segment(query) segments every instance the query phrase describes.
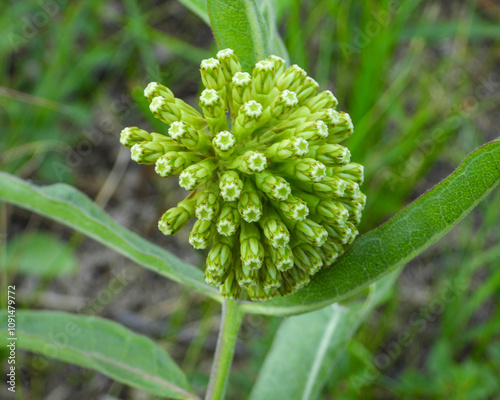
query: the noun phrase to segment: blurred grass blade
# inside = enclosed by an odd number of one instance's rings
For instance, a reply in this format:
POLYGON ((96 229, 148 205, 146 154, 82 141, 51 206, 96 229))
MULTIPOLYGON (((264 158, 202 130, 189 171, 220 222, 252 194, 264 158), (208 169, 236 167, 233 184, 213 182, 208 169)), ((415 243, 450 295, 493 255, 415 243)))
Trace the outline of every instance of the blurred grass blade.
POLYGON ((269 38, 267 26, 263 16, 257 6, 255 0, 208 0, 207 2, 209 15, 213 32, 220 49, 230 48, 235 51, 241 63, 243 70, 251 72, 255 63, 270 55, 269 38))
POLYGON ((6 257, 6 271, 17 273, 29 276, 37 276, 45 278, 68 275, 74 273, 78 268, 78 261, 73 248, 64 242, 46 232, 31 232, 19 234, 7 242, 6 257))
POLYGON ((141 265, 177 282, 182 283, 220 302, 219 292, 209 286, 204 282, 203 272, 191 265, 184 262, 169 252, 157 246, 118 224, 107 214, 82 193, 70 186, 63 184, 56 184, 45 187, 38 187, 4 172, 0 172, 0 198, 6 201, 48 217, 75 229, 100 242, 141 265))
POLYGON ((456 170, 442 182, 416 200, 390 220, 357 240, 347 252, 333 265, 320 271, 308 286, 293 295, 283 298, 277 298, 264 303, 246 303, 242 305, 243 311, 273 315, 285 315, 303 313, 324 307, 329 304, 346 298, 365 288, 370 284, 409 261, 439 239, 461 220, 491 191, 500 183, 500 141, 493 141, 481 147, 469 155, 456 170))
POLYGON ((369 295, 363 303, 358 302, 345 306, 335 304, 313 312, 285 319, 282 323, 274 339, 271 349, 267 355, 251 394, 250 400, 272 400, 276 399, 299 400, 307 400, 317 398, 326 380, 334 367, 337 358, 347 346, 351 338, 363 321, 382 300, 392 287, 400 271, 396 271, 371 285, 369 295))
MULTIPOLYGON (((184 374, 166 352, 147 337, 135 333, 118 324, 100 318, 85 316, 79 316, 61 312, 17 310, 16 315, 16 347, 34 352, 52 358, 95 370, 125 384, 162 396, 178 399, 197 399, 198 397, 190 391, 187 379, 184 374)), ((2 336, 8 337, 7 324, 7 312, 2 310, 0 330, 2 336)))
POLYGON ((208 15, 207 10, 207 1, 205 0, 177 0, 183 5, 201 18, 205 23, 209 25, 210 24, 208 15))

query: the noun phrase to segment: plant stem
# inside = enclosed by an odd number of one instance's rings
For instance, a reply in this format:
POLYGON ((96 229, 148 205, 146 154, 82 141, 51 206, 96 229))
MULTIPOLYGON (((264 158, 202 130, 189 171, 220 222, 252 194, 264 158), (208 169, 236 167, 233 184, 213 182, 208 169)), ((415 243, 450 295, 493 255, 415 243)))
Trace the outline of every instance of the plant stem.
POLYGON ((235 344, 242 320, 243 314, 235 300, 225 299, 222 306, 222 316, 221 323, 214 360, 212 366, 209 384, 206 395, 205 400, 222 400, 224 397, 229 373, 232 362, 235 344))

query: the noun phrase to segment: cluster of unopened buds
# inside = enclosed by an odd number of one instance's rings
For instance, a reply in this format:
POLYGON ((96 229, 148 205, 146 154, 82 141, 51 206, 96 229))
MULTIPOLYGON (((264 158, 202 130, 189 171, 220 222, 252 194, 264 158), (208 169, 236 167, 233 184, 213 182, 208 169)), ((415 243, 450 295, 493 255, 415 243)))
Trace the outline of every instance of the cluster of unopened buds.
POLYGON ((230 48, 218 52, 217 57, 201 61, 200 71, 205 88, 198 99, 202 113, 173 95, 172 91, 158 83, 150 83, 144 91, 153 115, 170 127, 163 133, 149 133, 136 127, 125 128, 121 134, 121 143, 130 148, 133 160, 141 164, 155 164, 156 173, 163 177, 179 174, 179 185, 191 193, 175 207, 165 212, 159 222, 159 229, 166 235, 176 234, 191 218, 197 218, 188 240, 196 250, 210 248, 206 260, 205 279, 209 284, 219 288, 222 296, 239 299, 244 289, 252 300, 264 300, 294 292, 306 285, 315 273, 334 262, 355 237, 366 199, 359 187, 363 181, 363 166, 350 161, 350 151, 340 143, 354 132, 349 114, 336 110, 337 100, 329 90, 318 92, 318 83, 296 65, 287 68, 283 58, 272 56, 256 64, 251 74, 242 71, 238 58, 230 48))

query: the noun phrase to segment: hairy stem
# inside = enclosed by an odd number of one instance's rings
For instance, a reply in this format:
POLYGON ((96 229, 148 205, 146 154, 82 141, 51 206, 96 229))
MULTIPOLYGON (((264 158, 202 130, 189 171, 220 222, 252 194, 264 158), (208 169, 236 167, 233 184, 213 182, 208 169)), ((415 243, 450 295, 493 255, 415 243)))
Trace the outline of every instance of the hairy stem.
POLYGON ((226 386, 231 365, 236 341, 243 315, 236 301, 229 299, 225 299, 222 306, 222 312, 221 327, 219 333, 215 356, 212 366, 209 384, 205 400, 222 400, 225 394, 226 386))

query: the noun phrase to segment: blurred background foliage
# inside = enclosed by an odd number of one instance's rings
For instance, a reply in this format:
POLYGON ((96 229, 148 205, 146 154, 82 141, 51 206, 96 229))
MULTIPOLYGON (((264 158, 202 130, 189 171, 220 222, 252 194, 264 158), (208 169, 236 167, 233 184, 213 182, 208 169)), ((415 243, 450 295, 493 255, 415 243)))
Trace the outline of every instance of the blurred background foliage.
MULTIPOLYGON (((149 81, 160 81, 193 105, 199 90, 199 62, 217 52, 209 26, 185 6, 189 1, 8 0, 0 16, 0 120, 0 169, 42 183, 67 182, 84 191, 121 223, 197 265, 203 265, 203 255, 187 246, 187 228, 174 238, 165 238, 157 231, 156 222, 161 213, 185 196, 175 180, 161 180, 152 168, 135 166, 118 140, 121 128, 136 125, 161 132, 166 129, 153 118, 141 91, 149 81)), ((351 113, 356 132, 347 144, 354 160, 365 165, 368 201, 360 232, 374 228, 452 171, 464 156, 478 146, 499 136, 500 116, 500 2, 496 0, 459 1, 337 0, 269 0, 275 11, 279 29, 292 61, 337 95, 341 109, 351 113)), ((336 368, 321 396, 325 399, 500 399, 500 192, 496 190, 452 232, 406 267, 391 295, 363 325, 341 357, 341 368, 336 368)), ((17 284, 20 307, 47 308, 105 316, 156 339, 173 355, 200 391, 206 386, 219 320, 217 304, 136 266, 117 255, 53 222, 3 204, 1 210, 2 280, 17 284)), ((20 399, 152 399, 150 395, 123 386, 93 372, 23 352, 20 399)), ((245 318, 237 350, 229 397, 236 400, 248 394, 281 320, 250 315, 245 318)))

